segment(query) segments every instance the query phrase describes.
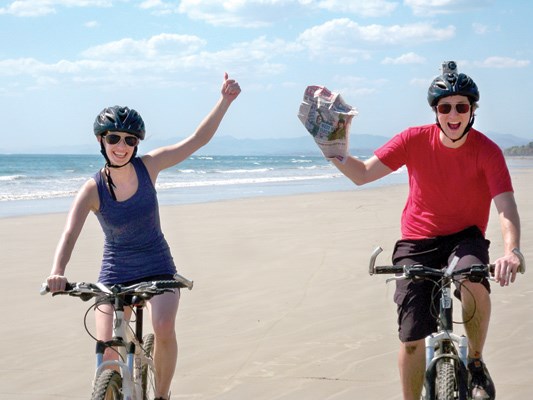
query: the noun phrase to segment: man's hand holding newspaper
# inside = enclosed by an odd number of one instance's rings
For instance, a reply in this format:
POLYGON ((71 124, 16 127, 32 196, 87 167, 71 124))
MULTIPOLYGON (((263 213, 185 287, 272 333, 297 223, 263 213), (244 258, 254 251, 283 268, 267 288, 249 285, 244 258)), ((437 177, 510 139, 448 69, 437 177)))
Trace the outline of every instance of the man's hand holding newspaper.
POLYGON ((358 113, 355 108, 345 103, 339 94, 331 92, 324 86, 317 86, 313 85, 307 87, 304 93, 303 100, 300 106, 298 117, 312 136, 326 158, 331 159, 335 158, 344 163, 348 155, 349 143, 349 132, 352 120, 358 113))

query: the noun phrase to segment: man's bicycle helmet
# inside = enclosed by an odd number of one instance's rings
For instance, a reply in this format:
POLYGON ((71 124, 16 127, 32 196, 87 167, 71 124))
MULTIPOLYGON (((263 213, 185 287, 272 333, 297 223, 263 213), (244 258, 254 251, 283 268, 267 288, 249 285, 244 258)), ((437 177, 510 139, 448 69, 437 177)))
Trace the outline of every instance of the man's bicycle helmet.
POLYGON ((479 91, 476 84, 468 75, 457 72, 457 64, 453 61, 443 62, 442 69, 442 74, 434 79, 429 88, 427 98, 428 102, 431 107, 435 107, 441 98, 456 95, 461 95, 469 98, 471 104, 476 103, 480 97, 479 91))
POLYGON ((125 132, 136 136, 141 140, 143 140, 145 136, 145 127, 144 122, 139 113, 133 109, 126 107, 114 106, 103 109, 96 118, 93 126, 95 135, 97 136, 102 135, 109 131, 116 131, 125 132))
MULTIPOLYGON (((450 96, 458 95, 467 97, 471 105, 471 111, 470 119, 463 133, 459 138, 455 139, 448 138, 454 143, 460 140, 467 134, 474 124, 475 118, 474 112, 480 97, 479 91, 474 81, 467 75, 462 73, 458 73, 457 68, 457 64, 453 61, 447 61, 442 64, 442 74, 433 80, 428 90, 427 100, 430 106, 436 111, 436 107, 439 101, 443 98, 450 96)), ((436 123, 444 134, 447 136, 440 124, 436 116, 436 123)))

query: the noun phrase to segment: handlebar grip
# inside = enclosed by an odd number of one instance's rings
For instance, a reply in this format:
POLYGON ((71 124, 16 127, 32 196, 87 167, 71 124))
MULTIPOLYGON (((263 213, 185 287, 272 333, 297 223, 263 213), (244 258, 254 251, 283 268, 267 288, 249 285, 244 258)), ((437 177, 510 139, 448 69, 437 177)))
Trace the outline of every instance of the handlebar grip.
POLYGON ((375 266, 374 269, 374 273, 377 274, 394 274, 403 273, 404 271, 404 267, 402 266, 395 265, 391 265, 389 266, 375 266))
POLYGON ((189 280, 177 273, 175 273, 173 277, 175 281, 179 282, 184 286, 179 286, 181 287, 185 287, 189 289, 190 290, 192 290, 194 283, 194 281, 189 280))
POLYGON ((189 280, 182 276, 177 273, 173 276, 174 280, 158 281, 154 282, 157 287, 157 288, 164 289, 183 288, 187 288, 191 291, 195 282, 189 280))
POLYGON ((47 284, 48 283, 42 283, 41 287, 39 292, 41 296, 46 294, 49 293, 49 288, 47 284))
MULTIPOLYGON (((40 295, 45 295, 49 293, 51 291, 50 290, 47 283, 42 283, 40 290, 40 295)), ((77 284, 74 282, 67 282, 64 291, 57 293, 64 293, 73 290, 77 284)))
POLYGON ((168 289, 179 288, 183 288, 187 287, 184 283, 176 281, 169 280, 167 281, 159 281, 155 282, 155 286, 159 289, 168 289))

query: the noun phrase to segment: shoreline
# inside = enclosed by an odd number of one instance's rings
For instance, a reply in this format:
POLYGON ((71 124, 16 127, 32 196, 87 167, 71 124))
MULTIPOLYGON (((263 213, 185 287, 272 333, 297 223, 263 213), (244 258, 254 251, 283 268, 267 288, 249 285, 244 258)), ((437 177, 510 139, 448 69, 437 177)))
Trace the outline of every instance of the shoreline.
MULTIPOLYGON (((394 174, 386 180, 374 182, 367 185, 358 187, 346 178, 342 176, 313 180, 303 180, 287 183, 260 183, 241 185, 228 185, 224 187, 214 187, 210 186, 198 187, 191 187, 179 189, 158 189, 158 199, 161 207, 185 205, 190 204, 207 204, 222 201, 229 201, 252 198, 271 197, 279 197, 319 193, 372 190, 378 188, 406 184, 404 174, 394 174)), ((44 199, 9 201, 1 202, 0 219, 54 213, 67 213, 74 199, 73 197, 67 197, 44 199)))

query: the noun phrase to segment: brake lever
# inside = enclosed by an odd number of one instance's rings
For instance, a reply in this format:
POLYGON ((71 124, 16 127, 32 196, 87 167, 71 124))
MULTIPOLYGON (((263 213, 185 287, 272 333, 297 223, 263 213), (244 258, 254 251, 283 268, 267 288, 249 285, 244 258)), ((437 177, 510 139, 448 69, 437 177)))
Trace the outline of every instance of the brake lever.
POLYGON ((402 275, 393 277, 386 279, 385 283, 387 284, 394 281, 399 281, 408 279, 408 276, 405 274, 402 275))

